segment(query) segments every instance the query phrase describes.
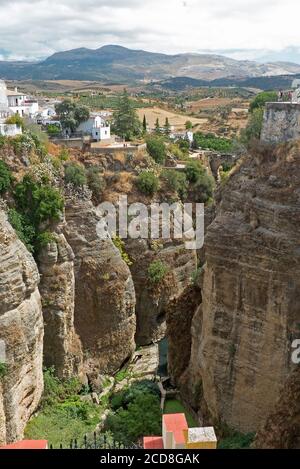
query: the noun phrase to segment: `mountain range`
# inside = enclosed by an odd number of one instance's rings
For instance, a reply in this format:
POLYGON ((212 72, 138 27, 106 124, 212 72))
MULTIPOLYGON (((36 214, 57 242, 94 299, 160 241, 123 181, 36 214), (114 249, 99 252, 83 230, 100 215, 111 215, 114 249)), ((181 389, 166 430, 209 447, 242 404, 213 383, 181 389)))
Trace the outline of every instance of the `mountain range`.
POLYGON ((300 65, 289 62, 278 62, 260 63, 253 61, 232 59, 221 55, 185 53, 185 54, 170 55, 130 49, 115 45, 109 45, 96 49, 80 48, 56 53, 41 62, 24 62, 0 61, 0 77, 6 79, 61 80, 65 79, 74 80, 92 80, 121 83, 156 81, 179 77, 187 77, 199 80, 213 80, 227 78, 235 78, 240 79, 252 77, 264 77, 295 74, 300 73, 300 65))

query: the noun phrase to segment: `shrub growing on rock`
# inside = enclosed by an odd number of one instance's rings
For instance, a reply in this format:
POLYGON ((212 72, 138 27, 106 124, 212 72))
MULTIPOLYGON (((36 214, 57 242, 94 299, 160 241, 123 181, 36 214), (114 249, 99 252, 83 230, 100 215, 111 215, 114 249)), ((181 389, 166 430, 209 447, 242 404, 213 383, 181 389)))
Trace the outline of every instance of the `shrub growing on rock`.
POLYGON ((158 191, 159 187, 159 181, 157 177, 153 172, 144 171, 138 176, 137 181, 137 185, 140 191, 145 194, 151 196, 156 192, 158 191))
POLYGON ((164 142, 162 138, 158 136, 152 136, 147 138, 147 150, 149 154, 158 164, 162 164, 165 162, 166 154, 166 147, 164 142))
POLYGON ((10 170, 6 164, 1 160, 0 161, 0 194, 1 194, 8 190, 10 187, 13 180, 12 174, 10 170))
POLYGON ((129 403, 127 408, 121 408, 115 413, 109 414, 106 423, 106 429, 112 432, 115 440, 125 444, 129 444, 137 442, 139 438, 145 435, 158 435, 161 431, 161 418, 160 401, 159 397, 151 393, 145 394, 138 394, 133 401, 129 403))
POLYGON ((70 183, 74 185, 76 187, 81 187, 87 184, 87 179, 86 175, 85 168, 75 163, 69 163, 65 168, 65 181, 67 184, 70 183))
POLYGON ((185 174, 172 169, 164 170, 161 175, 161 176, 165 181, 169 189, 170 189, 177 192, 180 198, 183 199, 187 196, 188 182, 185 174))
POLYGON ((156 284, 163 280, 168 271, 168 266, 165 264, 160 260, 155 260, 149 265, 148 272, 148 277, 151 283, 156 284))

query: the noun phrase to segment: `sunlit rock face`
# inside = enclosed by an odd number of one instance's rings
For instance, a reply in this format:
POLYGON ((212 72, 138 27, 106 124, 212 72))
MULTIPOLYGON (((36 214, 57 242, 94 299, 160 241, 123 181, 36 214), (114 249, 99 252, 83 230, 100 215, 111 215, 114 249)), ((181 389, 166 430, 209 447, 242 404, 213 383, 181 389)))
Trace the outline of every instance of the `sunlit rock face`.
POLYGON ((5 213, 0 210, 0 344, 2 348, 1 359, 5 371, 0 378, 0 442, 11 442, 22 438, 25 425, 37 407, 43 390, 42 362, 43 358, 43 321, 40 294, 38 289, 39 275, 35 262, 23 244, 18 240, 14 231, 8 222, 5 213))
POLYGON ((201 283, 202 303, 194 315, 191 328, 192 340, 190 365, 182 380, 185 384, 185 390, 194 409, 198 409, 201 420, 201 409, 206 408, 212 421, 222 421, 242 431, 258 430, 272 411, 289 374, 295 366, 292 361, 292 342, 299 336, 300 282, 300 251, 299 246, 300 224, 300 178, 299 173, 300 153, 298 145, 285 145, 274 150, 265 147, 259 148, 246 160, 231 178, 223 191, 215 219, 208 229, 205 241, 205 255, 206 261, 201 283))
POLYGON ((66 202, 66 225, 64 229, 64 235, 74 254, 75 290, 75 328, 82 344, 85 371, 90 376, 94 377, 99 373, 111 373, 116 371, 131 355, 135 349, 135 342, 134 338, 136 327, 135 304, 135 292, 130 270, 123 260, 119 251, 110 239, 102 240, 97 233, 97 225, 100 219, 89 200, 72 199, 66 202))

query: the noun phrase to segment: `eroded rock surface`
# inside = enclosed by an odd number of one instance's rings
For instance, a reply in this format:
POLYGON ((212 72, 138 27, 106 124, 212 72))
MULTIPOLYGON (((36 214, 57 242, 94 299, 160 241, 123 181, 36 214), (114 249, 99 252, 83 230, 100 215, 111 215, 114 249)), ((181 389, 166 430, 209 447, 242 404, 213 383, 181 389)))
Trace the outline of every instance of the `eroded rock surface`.
POLYGON ((165 240, 128 240, 126 244, 126 248, 132 262, 131 270, 135 288, 137 301, 136 307, 137 321, 137 327, 136 340, 139 345, 147 345, 158 341, 164 337, 166 332, 166 314, 168 306, 173 300, 180 297, 184 290, 191 282, 191 278, 197 267, 196 251, 186 249, 184 243, 165 240), (151 283, 148 272, 150 265, 154 261, 161 261, 163 265, 168 269, 165 278, 158 283, 151 283))
POLYGON ((98 236, 96 228, 99 218, 90 201, 81 199, 72 198, 66 202, 66 225, 64 229, 64 234, 74 253, 75 283, 75 327, 81 341, 84 355, 84 364, 86 371, 92 381, 100 373, 112 373, 119 369, 124 362, 129 358, 135 349, 135 342, 134 338, 136 326, 135 307, 135 293, 132 278, 128 267, 122 259, 121 254, 110 239, 103 240, 98 236))
POLYGON ((53 241, 43 247, 39 255, 39 270, 41 274, 41 282, 39 287, 42 299, 45 332, 44 341, 44 365, 48 367, 54 366, 56 374, 62 378, 68 378, 82 374, 82 350, 80 341, 75 331, 74 322, 75 292, 74 261, 74 254, 63 234, 59 232, 53 235, 53 241))
POLYGON ((298 364, 297 369, 291 374, 284 387, 277 402, 274 410, 268 418, 266 423, 257 434, 254 445, 256 448, 265 449, 300 449, 300 369, 298 364))
POLYGON ((297 145, 292 147, 283 146, 275 150, 264 148, 249 156, 226 185, 215 219, 208 229, 205 242, 206 265, 204 271, 202 285, 202 303, 194 316, 192 326, 192 350, 185 391, 190 394, 189 400, 200 409, 207 406, 212 421, 224 421, 229 425, 242 431, 253 431, 259 428, 274 409, 275 404, 293 366, 291 358, 293 340, 297 338, 300 306, 300 178, 299 174, 300 152, 297 145))
POLYGON ((1 211, 0 216, 0 338, 2 350, 2 361, 4 356, 5 371, 0 378, 0 441, 12 442, 21 438, 26 424, 28 420, 37 407, 43 388, 42 362, 43 356, 43 322, 40 295, 38 289, 39 275, 35 262, 25 247, 17 238, 12 228, 7 221, 5 213, 1 211))

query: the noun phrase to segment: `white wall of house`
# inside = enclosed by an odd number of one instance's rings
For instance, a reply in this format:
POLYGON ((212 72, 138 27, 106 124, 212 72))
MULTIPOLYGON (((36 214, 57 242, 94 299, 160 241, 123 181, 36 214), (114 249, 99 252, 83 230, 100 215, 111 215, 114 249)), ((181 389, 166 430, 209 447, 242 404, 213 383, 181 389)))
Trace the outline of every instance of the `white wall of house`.
POLYGON ((33 116, 38 113, 39 107, 38 102, 34 100, 29 98, 25 95, 17 92, 17 89, 13 92, 8 90, 7 93, 8 106, 14 114, 18 114, 21 116, 33 116))
POLYGON ((22 134, 22 128, 17 126, 16 124, 9 124, 1 123, 0 121, 0 135, 14 137, 14 136, 22 134))
POLYGON ((98 141, 107 140, 111 138, 110 130, 110 126, 106 123, 105 119, 103 119, 99 115, 95 116, 92 116, 86 121, 80 124, 76 131, 81 132, 86 135, 86 134, 91 135, 93 139, 98 141))

